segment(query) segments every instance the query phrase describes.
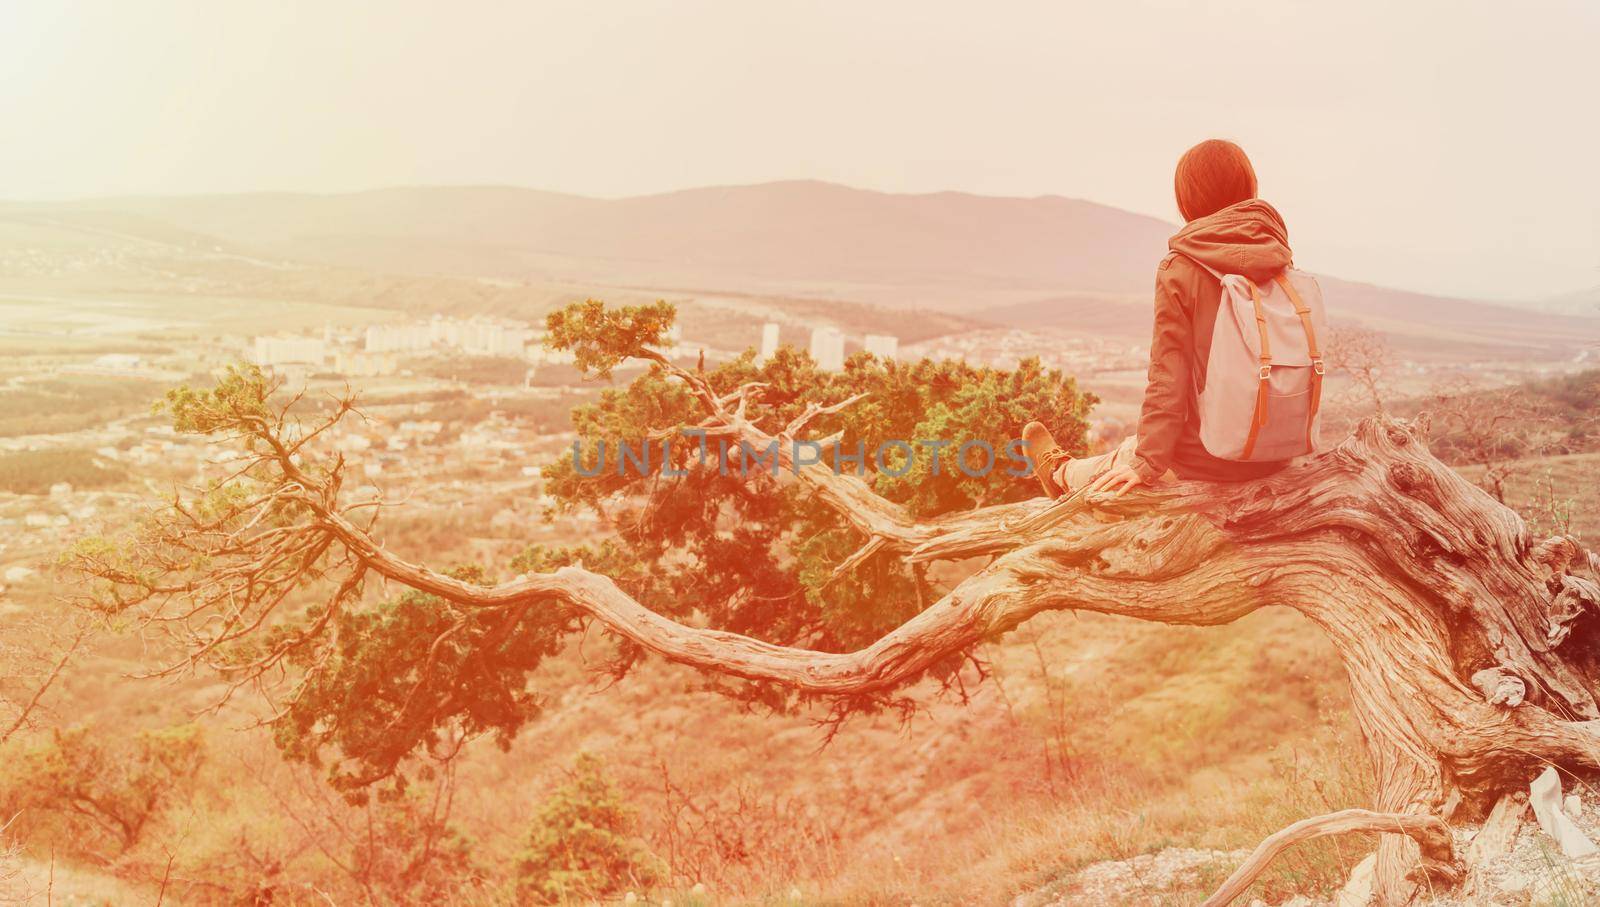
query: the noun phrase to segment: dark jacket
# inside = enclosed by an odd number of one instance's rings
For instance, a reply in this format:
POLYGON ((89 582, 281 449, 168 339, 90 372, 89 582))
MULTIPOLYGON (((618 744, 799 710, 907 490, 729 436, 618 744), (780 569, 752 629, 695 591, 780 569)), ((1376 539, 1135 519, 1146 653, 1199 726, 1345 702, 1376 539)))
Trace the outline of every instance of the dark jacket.
POLYGON ((1238 481, 1263 477, 1283 468, 1285 462, 1247 463, 1222 460, 1207 453, 1199 437, 1196 390, 1204 386, 1206 366, 1221 293, 1220 282, 1195 261, 1203 262, 1223 274, 1240 274, 1258 283, 1266 282, 1293 262, 1286 229, 1280 214, 1264 200, 1250 199, 1189 223, 1168 241, 1171 252, 1159 264, 1156 283, 1154 324, 1147 384, 1140 418, 1134 467, 1148 483, 1171 469, 1182 479, 1238 481))

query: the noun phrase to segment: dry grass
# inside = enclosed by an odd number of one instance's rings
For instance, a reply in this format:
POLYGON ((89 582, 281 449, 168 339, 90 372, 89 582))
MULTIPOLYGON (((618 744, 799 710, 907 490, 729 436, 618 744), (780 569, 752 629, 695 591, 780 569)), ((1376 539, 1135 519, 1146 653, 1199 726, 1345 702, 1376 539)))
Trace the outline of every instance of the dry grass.
MULTIPOLYGON (((1571 533, 1591 547, 1600 546, 1600 452, 1559 456, 1525 461, 1507 482, 1507 500, 1530 521, 1530 528, 1539 533, 1571 533)), ((1479 470, 1461 470, 1470 478, 1476 478, 1479 470)))
MULTIPOLYGON (((1072 873, 1097 860, 1118 860, 1177 846, 1227 851, 1252 846, 1270 832, 1307 815, 1366 802, 1370 783, 1334 654, 1311 626, 1296 614, 1272 609, 1223 628, 1164 627, 1090 616, 1045 621, 995 648, 997 679, 1011 701, 1015 724, 1007 750, 1041 749, 1032 764, 1034 796, 996 802, 982 824, 962 831, 963 845, 939 849, 940 859, 908 865, 854 865, 828 893, 846 903, 1002 903, 1024 891, 1070 894, 1072 873), (1070 774, 1046 771, 1043 750, 1059 721, 1071 724, 1070 774), (1065 711, 1051 705, 1052 685, 1071 703, 1065 711)), ((1302 849, 1279 862, 1257 888, 1264 897, 1324 888, 1337 884, 1367 850, 1348 839, 1302 849)), ((1198 877, 1191 891, 1170 892, 1173 904, 1197 903, 1233 867, 1219 864, 1216 878, 1198 877)), ((997 740, 971 754, 975 771, 995 771, 997 740)))
MULTIPOLYGON (((1092 615, 1046 614, 985 649, 991 679, 970 685, 971 702, 935 697, 907 727, 886 716, 853 721, 826 749, 811 717, 741 713, 688 670, 653 663, 621 685, 608 688, 583 663, 602 656, 600 639, 547 664, 534 684, 554 694, 548 713, 503 753, 486 744, 473 747, 463 764, 455 820, 472 835, 477 858, 492 871, 503 870, 519 848, 536 803, 559 784, 576 751, 598 752, 639 813, 641 830, 657 854, 671 854, 680 871, 667 892, 675 904, 1003 904, 1021 895, 1040 902, 1073 895, 1075 874, 1087 865, 1178 847, 1238 851, 1301 817, 1370 802, 1370 777, 1336 654, 1312 624, 1290 610, 1268 608, 1224 628, 1171 627, 1092 615)), ((146 726, 179 719, 208 695, 204 683, 191 681, 157 695, 120 674, 151 654, 135 639, 107 645, 64 685, 56 713, 146 726)), ((1600 455, 1533 462, 1510 486, 1535 521, 1568 507, 1572 532, 1600 541, 1600 455), (1539 504, 1540 482, 1545 476, 1571 503, 1539 504)), ((1278 860, 1250 896, 1272 901, 1335 889, 1372 841, 1337 837, 1297 847, 1278 860)), ((185 811, 171 842, 182 855, 206 842, 198 824, 272 824, 272 799, 249 789, 259 780, 238 775, 223 806, 185 811)), ((1179 890, 1154 893, 1140 903, 1196 905, 1233 866, 1226 858, 1179 890)), ((488 559, 499 540, 430 533, 434 561, 467 554, 488 559)), ((263 734, 238 732, 231 719, 212 736, 254 759, 275 759, 263 734)), ((113 878, 58 864, 57 881, 115 901, 113 878)), ((24 878, 36 882, 49 854, 33 853, 24 878)), ((130 885, 121 894, 140 902, 146 893, 130 885)))
MULTIPOLYGON (((993 676, 966 705, 937 700, 906 729, 887 719, 859 720, 820 752, 821 734, 803 718, 738 714, 684 671, 658 665, 609 692, 585 693, 575 661, 560 666, 572 691, 504 758, 481 753, 463 773, 464 808, 483 830, 514 830, 578 748, 601 752, 637 807, 659 853, 664 815, 660 766, 704 803, 718 804, 727 836, 751 829, 748 858, 726 862, 707 883, 716 903, 786 903, 792 888, 817 904, 990 904, 1040 889, 1066 892, 1071 874, 1087 864, 1180 846, 1234 851, 1305 815, 1367 803, 1368 777, 1336 658, 1315 628, 1295 613, 1272 608, 1222 628, 1167 627, 1092 615, 1048 615, 987 650, 993 676), (742 812, 735 806, 753 791, 756 807, 742 812)), ((1366 851, 1360 841, 1342 840, 1301 848, 1280 861, 1258 887, 1268 897, 1334 886, 1366 851)), ((1171 903, 1196 903, 1233 867, 1223 864, 1171 903)))

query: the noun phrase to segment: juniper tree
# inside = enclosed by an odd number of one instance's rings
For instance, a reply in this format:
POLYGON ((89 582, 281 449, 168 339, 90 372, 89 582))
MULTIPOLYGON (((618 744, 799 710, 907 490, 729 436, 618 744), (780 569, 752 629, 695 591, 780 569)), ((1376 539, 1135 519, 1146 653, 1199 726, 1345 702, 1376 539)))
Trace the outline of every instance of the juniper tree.
POLYGON ((1210 902, 1229 902, 1280 848, 1310 835, 1383 831, 1376 868, 1380 901, 1399 905, 1423 887, 1451 887, 1468 871, 1454 854, 1448 824, 1483 815, 1549 763, 1577 771, 1600 766, 1600 663, 1594 557, 1569 537, 1534 538, 1518 515, 1432 457, 1420 428, 1379 414, 1310 462, 1249 484, 1165 483, 1116 498, 1048 500, 1007 472, 932 475, 893 460, 861 477, 798 454, 800 440, 835 449, 899 437, 1006 440, 1029 418, 1053 413, 1057 435, 1080 447, 1089 399, 1066 378, 1027 362, 1009 373, 954 363, 887 364, 857 357, 839 374, 822 373, 797 353, 757 364, 749 356, 709 371, 681 367, 659 351, 672 311, 663 305, 615 311, 589 302, 553 316, 550 337, 597 374, 640 359, 648 371, 573 417, 583 442, 647 438, 661 450, 690 427, 698 438, 776 450, 780 475, 725 476, 672 449, 672 466, 584 476, 593 460, 554 470, 551 486, 563 506, 604 511, 611 532, 564 549, 532 548, 504 571, 450 571, 404 559, 381 545, 380 507, 341 496, 344 460, 317 445, 355 406, 344 399, 317 423, 300 427, 260 373, 239 368, 214 387, 171 395, 177 427, 235 443, 247 458, 237 474, 195 496, 179 496, 121 543, 86 546, 75 555, 99 607, 172 628, 189 649, 183 668, 208 663, 240 685, 284 672, 293 688, 276 720, 280 742, 291 756, 331 759, 333 779, 350 788, 392 776, 406 755, 439 745, 446 732, 512 734, 538 712, 528 672, 592 624, 618 639, 620 674, 647 652, 728 682, 730 694, 783 707, 808 698, 844 711, 890 702, 928 674, 949 676, 965 652, 1046 610, 1088 610, 1179 624, 1220 625, 1274 603, 1298 609, 1329 636, 1348 670, 1354 707, 1377 777, 1376 807, 1311 818, 1269 838, 1210 902), (987 558, 944 588, 928 578, 929 565, 987 558), (374 575, 412 591, 381 602, 363 594, 374 575), (321 594, 315 605, 289 606, 305 589, 321 594))

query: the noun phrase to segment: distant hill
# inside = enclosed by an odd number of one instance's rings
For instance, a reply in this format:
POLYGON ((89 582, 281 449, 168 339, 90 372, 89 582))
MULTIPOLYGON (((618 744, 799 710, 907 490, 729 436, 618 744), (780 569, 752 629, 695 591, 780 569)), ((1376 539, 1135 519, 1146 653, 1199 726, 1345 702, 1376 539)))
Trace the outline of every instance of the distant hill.
MULTIPOLYGON (((141 228, 192 246, 211 242, 218 251, 361 268, 382 273, 533 281, 654 292, 723 293, 770 299, 858 302, 904 311, 944 312, 1010 327, 1069 327, 1089 333, 1146 337, 1153 273, 1174 224, 1090 202, 1059 197, 1009 198, 956 193, 891 194, 808 180, 746 186, 714 187, 619 199, 601 199, 507 187, 423 187, 328 195, 268 193, 185 197, 114 198, 39 205, 0 205, 0 217, 48 217, 126 233, 141 228)), ((1416 293, 1323 277, 1334 320, 1358 320, 1390 334, 1407 355, 1461 359, 1566 359, 1596 340, 1600 322, 1577 303, 1544 311, 1416 293)))
POLYGON ((1538 307, 1547 311, 1568 314, 1590 316, 1600 316, 1600 285, 1586 289, 1539 300, 1538 307))
POLYGON ((57 209, 130 213, 289 258, 379 267, 383 270, 469 272, 482 276, 525 277, 543 273, 553 258, 605 263, 627 274, 659 270, 791 280, 860 281, 916 285, 946 281, 1136 293, 1148 284, 1153 261, 1159 258, 1172 227, 1162 221, 1085 201, 1057 197, 997 198, 950 192, 910 196, 866 191, 826 183, 801 181, 700 189, 612 200, 503 187, 401 188, 336 195, 258 194, 163 198, 121 198, 69 203, 57 209))
MULTIPOLYGON (((1318 276, 1333 324, 1358 322, 1388 335, 1397 352, 1411 359, 1532 358, 1560 357, 1600 343, 1600 321, 1574 312, 1541 311, 1477 301, 1448 298, 1318 276)), ((1071 293, 987 308, 980 317, 1014 327, 1072 328, 1096 335, 1146 336, 1151 328, 1149 296, 1124 297, 1071 293)))

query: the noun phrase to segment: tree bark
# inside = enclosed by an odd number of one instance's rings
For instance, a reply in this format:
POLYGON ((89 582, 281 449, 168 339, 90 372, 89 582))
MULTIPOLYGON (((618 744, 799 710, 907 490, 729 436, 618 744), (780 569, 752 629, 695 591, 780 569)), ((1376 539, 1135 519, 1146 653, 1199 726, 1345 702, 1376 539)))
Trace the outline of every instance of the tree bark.
MULTIPOLYGON (((1537 765, 1600 766, 1594 583, 1567 570, 1587 570, 1589 557, 1569 538, 1534 541, 1520 517, 1433 457, 1415 430, 1394 420, 1370 419, 1339 447, 1261 482, 1238 485, 1174 483, 1118 498, 1081 503, 1037 499, 918 523, 853 477, 812 465, 798 470, 878 548, 894 549, 913 562, 995 553, 996 559, 903 625, 856 653, 827 653, 775 645, 735 634, 686 626, 654 613, 605 578, 576 566, 487 588, 462 582, 394 557, 337 514, 324 515, 335 536, 370 569, 409 586, 477 607, 559 599, 652 652, 700 669, 840 696, 883 691, 913 679, 938 659, 1013 628, 1041 610, 1082 609, 1179 624, 1222 625, 1267 604, 1297 608, 1329 635, 1343 660, 1379 786, 1376 811, 1437 816, 1450 793, 1460 793, 1471 811, 1526 783, 1537 765), (1485 670, 1496 680, 1486 692, 1472 681, 1485 670)), ((1381 904, 1402 904, 1412 896, 1419 853, 1411 838, 1390 834, 1380 845, 1376 882, 1381 904)), ((729 430, 757 439, 769 438, 745 424, 729 430)))
POLYGON ((1349 809, 1299 821, 1265 839, 1201 907, 1224 907, 1244 893, 1278 853, 1290 846, 1316 837, 1357 832, 1378 832, 1395 834, 1413 842, 1426 857, 1425 867, 1434 882, 1454 885, 1460 879, 1462 871, 1454 855, 1453 839, 1445 822, 1436 816, 1405 813, 1382 813, 1359 809, 1349 809))
MULTIPOLYGON (((369 571, 468 608, 494 607, 519 616, 542 607, 570 608, 663 658, 701 669, 838 697, 882 693, 917 679, 929 666, 1048 610, 1089 610, 1175 624, 1223 625, 1268 604, 1298 609, 1328 635, 1346 666, 1358 721, 1378 779, 1376 812, 1441 819, 1476 815, 1549 763, 1569 769, 1600 767, 1600 654, 1594 557, 1567 537, 1534 540, 1518 515, 1432 456, 1416 428, 1381 416, 1368 419, 1338 447, 1262 481, 1241 484, 1169 483, 1113 498, 1026 501, 918 520, 855 476, 793 461, 793 442, 818 407, 771 435, 744 418, 744 389, 719 398, 698 375, 658 362, 688 385, 708 409, 705 432, 777 449, 781 465, 862 533, 863 552, 839 565, 849 571, 871 554, 896 553, 916 569, 932 561, 986 555, 994 559, 902 625, 858 652, 820 652, 677 623, 635 600, 605 576, 574 566, 490 586, 467 582, 394 556, 339 504, 339 467, 304 466, 306 436, 289 443, 282 425, 254 405, 223 412, 214 421, 253 441, 280 482, 248 507, 272 507, 289 498, 310 512, 309 522, 294 533, 272 529, 265 557, 233 531, 214 544, 227 556, 256 557, 223 571, 205 593, 230 608, 231 620, 201 651, 257 626, 307 568, 279 567, 297 557, 312 565, 330 549, 351 572, 328 611, 369 571), (240 588, 265 599, 251 626, 232 630, 252 611, 233 607, 240 588)), ((1392 833, 1381 840, 1374 879, 1380 904, 1403 905, 1416 893, 1416 871, 1428 869, 1413 836, 1392 833)), ((151 600, 198 595, 194 582, 164 586, 90 554, 83 569, 151 600)), ((180 508, 179 535, 191 550, 195 516, 180 508)))

